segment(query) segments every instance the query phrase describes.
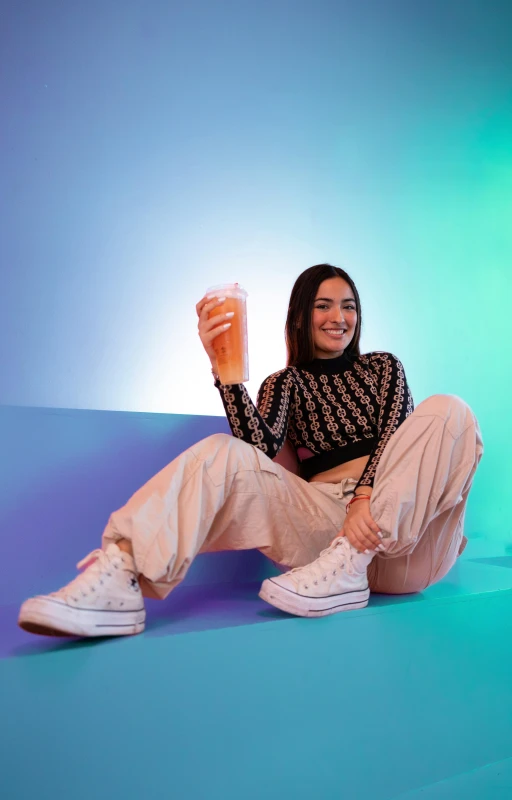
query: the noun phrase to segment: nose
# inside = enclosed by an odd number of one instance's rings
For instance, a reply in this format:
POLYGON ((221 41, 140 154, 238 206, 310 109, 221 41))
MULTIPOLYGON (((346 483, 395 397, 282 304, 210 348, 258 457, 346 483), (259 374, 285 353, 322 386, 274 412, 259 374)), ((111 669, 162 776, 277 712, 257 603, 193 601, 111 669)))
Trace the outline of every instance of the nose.
POLYGON ((332 306, 330 317, 332 323, 336 322, 336 324, 340 324, 344 321, 344 317, 343 310, 339 307, 332 306))

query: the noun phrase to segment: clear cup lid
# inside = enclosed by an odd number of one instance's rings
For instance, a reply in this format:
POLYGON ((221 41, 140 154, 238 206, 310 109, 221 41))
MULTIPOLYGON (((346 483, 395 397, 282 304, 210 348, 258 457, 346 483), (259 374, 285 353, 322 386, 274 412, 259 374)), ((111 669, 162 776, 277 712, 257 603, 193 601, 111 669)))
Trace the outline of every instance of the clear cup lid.
POLYGON ((207 297, 223 296, 230 297, 236 296, 246 298, 248 293, 237 283, 224 283, 208 288, 205 295, 207 297))

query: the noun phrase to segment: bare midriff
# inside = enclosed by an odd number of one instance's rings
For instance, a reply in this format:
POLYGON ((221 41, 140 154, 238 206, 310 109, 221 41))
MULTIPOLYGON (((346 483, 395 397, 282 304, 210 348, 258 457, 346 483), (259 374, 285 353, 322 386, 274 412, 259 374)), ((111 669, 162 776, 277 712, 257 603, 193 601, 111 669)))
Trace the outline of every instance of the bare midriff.
POLYGON ((350 478, 359 480, 369 459, 369 456, 364 456, 355 459, 315 475, 309 480, 312 482, 337 483, 344 479, 350 478))

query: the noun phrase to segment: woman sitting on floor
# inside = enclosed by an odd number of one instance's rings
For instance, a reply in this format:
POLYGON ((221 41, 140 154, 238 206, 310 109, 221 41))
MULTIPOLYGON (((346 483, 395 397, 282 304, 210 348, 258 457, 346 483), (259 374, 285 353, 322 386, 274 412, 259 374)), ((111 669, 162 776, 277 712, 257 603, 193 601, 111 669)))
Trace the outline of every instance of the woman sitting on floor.
POLYGON ((181 454, 136 492, 121 509, 112 514, 103 534, 102 549, 95 550, 78 565, 86 569, 58 592, 29 599, 21 607, 18 624, 27 631, 52 635, 98 636, 140 633, 146 624, 143 596, 163 598, 182 580, 197 553, 256 548, 289 571, 264 581, 259 596, 276 607, 298 616, 320 616, 367 606, 370 591, 399 594, 420 591, 445 576, 466 544, 463 530, 466 501, 483 448, 478 425, 469 407, 456 396, 435 395, 414 408, 401 362, 385 351, 360 355, 361 309, 358 292, 347 272, 323 263, 305 270, 296 281, 291 294, 286 325, 288 366, 264 380, 255 406, 243 384, 221 385, 212 342, 229 324, 227 315, 208 316, 221 300, 203 298, 197 305, 200 338, 210 359, 233 435, 219 434, 208 437, 181 454), (300 477, 273 460, 285 446, 300 461, 300 477))

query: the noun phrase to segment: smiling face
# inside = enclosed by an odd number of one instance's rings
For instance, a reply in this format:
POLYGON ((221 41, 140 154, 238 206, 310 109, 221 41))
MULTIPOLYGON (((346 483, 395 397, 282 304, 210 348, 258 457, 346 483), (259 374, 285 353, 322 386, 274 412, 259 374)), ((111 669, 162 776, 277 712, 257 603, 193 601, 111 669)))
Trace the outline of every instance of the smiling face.
POLYGON ((315 358, 325 359, 340 356, 349 345, 354 336, 357 323, 357 314, 355 297, 348 283, 340 277, 333 277, 323 281, 318 288, 312 312, 312 329, 315 352, 315 358))

